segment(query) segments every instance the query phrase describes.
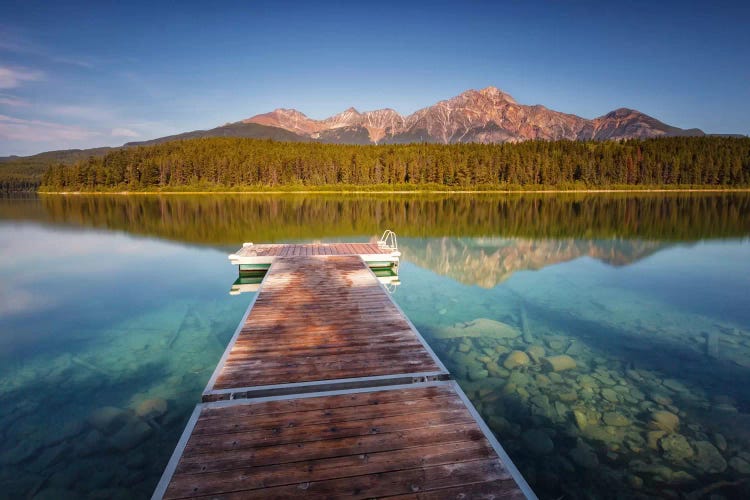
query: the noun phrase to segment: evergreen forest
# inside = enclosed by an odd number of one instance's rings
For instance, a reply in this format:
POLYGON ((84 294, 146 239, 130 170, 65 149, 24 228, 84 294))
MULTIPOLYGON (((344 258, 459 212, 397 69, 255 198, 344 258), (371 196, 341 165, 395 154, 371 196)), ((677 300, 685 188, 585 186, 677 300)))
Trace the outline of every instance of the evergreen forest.
POLYGON ((143 191, 310 189, 333 186, 348 189, 381 187, 387 189, 519 189, 541 187, 568 189, 635 187, 747 187, 750 183, 750 138, 716 137, 674 137, 654 139, 598 142, 594 141, 535 141, 499 144, 469 144, 339 145, 310 142, 298 143, 238 138, 201 138, 113 150, 102 156, 93 156, 68 165, 53 165, 43 175, 40 186, 42 191, 143 191))

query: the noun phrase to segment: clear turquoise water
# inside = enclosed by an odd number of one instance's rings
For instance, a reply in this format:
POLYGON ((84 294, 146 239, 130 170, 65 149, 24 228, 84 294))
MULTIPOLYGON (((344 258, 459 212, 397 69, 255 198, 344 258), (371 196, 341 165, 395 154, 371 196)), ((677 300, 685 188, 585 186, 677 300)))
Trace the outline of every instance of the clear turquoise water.
POLYGON ((344 200, 259 199, 244 202, 235 197, 153 202, 120 198, 91 200, 0 200, 0 498, 136 498, 149 497, 200 394, 252 296, 227 294, 237 275, 225 256, 244 241, 365 240, 387 226, 397 230, 403 255, 401 283, 393 295, 464 388, 537 493, 544 498, 678 497, 706 488, 727 498, 749 497, 750 464, 750 226, 747 195, 715 200, 706 197, 657 200, 547 199, 532 203, 501 200, 374 198, 344 200), (537 352, 541 346, 546 356, 568 354, 577 367, 554 373, 533 359, 512 369, 503 367, 511 351, 537 352), (661 411, 675 415, 680 423, 669 433, 659 434, 653 415, 661 411), (482 317, 495 330, 516 332, 504 339, 485 332, 473 337, 471 323, 482 317), (499 224, 491 215, 503 211, 529 224, 499 224), (664 207, 677 207, 690 217, 675 220, 664 207), (633 212, 649 223, 633 226, 633 212), (270 229, 269 214, 276 214, 278 224, 270 229), (590 210, 587 220, 569 217, 590 210), (222 228, 224 218, 242 221, 222 228), (643 210, 658 204, 655 214, 643 210))

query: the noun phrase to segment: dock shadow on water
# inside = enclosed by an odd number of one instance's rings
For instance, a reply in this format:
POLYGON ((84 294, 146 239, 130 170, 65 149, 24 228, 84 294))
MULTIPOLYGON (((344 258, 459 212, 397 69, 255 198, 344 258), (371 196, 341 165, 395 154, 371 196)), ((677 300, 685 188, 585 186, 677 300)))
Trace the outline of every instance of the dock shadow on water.
POLYGON ((237 273, 225 260, 243 241, 267 242, 367 240, 387 228, 397 231, 403 257, 395 299, 457 379, 540 498, 750 498, 750 256, 750 198, 747 194, 683 195, 430 196, 106 196, 0 200, 0 370, 0 498, 149 498, 192 410, 253 294, 228 295, 237 273))

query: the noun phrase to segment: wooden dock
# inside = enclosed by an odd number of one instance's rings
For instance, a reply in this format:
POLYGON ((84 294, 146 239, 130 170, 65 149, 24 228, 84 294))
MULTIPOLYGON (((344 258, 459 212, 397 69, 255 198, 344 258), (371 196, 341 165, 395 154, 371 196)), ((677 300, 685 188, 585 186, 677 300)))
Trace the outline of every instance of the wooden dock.
MULTIPOLYGON (((258 291, 210 380, 154 493, 154 498, 274 498, 303 497, 317 498, 402 496, 412 498, 535 498, 534 494, 447 370, 380 283, 361 254, 351 252, 382 250, 379 256, 398 257, 394 248, 381 245, 313 245, 254 245, 257 259, 273 258, 258 291)), ((246 263, 253 265, 252 256, 245 254, 246 263)))

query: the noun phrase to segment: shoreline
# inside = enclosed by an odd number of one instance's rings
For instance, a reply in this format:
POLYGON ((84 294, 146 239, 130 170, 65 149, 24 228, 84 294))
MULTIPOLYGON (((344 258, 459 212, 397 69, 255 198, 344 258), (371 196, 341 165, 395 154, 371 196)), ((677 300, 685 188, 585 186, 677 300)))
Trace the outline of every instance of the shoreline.
POLYGON ((598 189, 541 189, 519 190, 442 190, 426 189, 404 190, 268 190, 208 191, 36 191, 35 195, 67 195, 76 196, 99 195, 228 195, 303 194, 307 195, 314 194, 562 194, 566 193, 583 194, 639 193, 750 193, 750 187, 740 188, 667 188, 618 189, 614 188, 598 189))

